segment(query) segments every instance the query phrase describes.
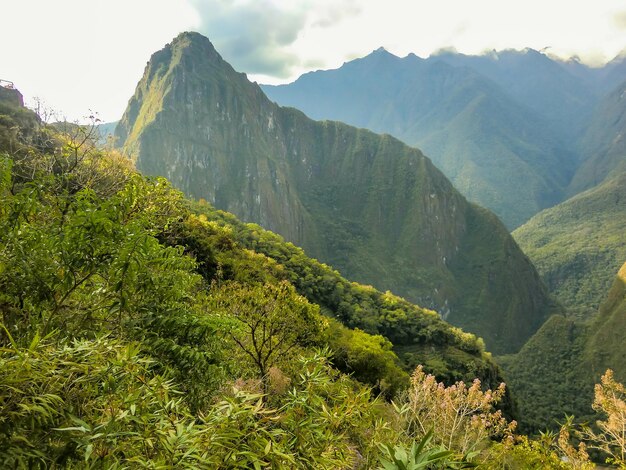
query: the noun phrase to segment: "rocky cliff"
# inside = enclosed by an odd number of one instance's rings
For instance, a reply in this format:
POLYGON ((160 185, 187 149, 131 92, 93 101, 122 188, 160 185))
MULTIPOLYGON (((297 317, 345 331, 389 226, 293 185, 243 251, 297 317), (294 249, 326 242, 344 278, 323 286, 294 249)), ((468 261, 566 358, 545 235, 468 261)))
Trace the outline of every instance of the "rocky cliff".
POLYGON ((516 351, 547 317, 552 304, 535 270, 494 214, 467 202, 423 153, 392 138, 335 122, 315 122, 293 108, 281 108, 267 99, 259 87, 222 60, 207 38, 195 33, 184 33, 152 57, 116 131, 119 142, 144 174, 164 175, 188 195, 204 199, 221 208, 278 233, 354 280, 393 291, 423 306, 435 309, 447 320, 485 338, 489 350, 516 351))

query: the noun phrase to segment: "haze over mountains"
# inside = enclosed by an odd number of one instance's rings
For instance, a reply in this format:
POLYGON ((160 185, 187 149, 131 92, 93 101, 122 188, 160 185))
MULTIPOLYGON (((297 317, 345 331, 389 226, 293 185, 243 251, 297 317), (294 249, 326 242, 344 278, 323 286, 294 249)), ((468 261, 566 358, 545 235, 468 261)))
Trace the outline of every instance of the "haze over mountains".
POLYGON ((612 276, 626 257, 626 141, 626 81, 602 100, 596 107, 588 127, 579 140, 580 157, 581 163, 567 191, 576 195, 562 203, 538 214, 512 233, 523 249, 532 259, 550 289, 568 309, 580 313, 596 311, 610 286, 612 276))
MULTIPOLYGON (((516 351, 552 311, 552 303, 532 264, 524 256, 499 220, 491 213, 466 201, 424 155, 389 136, 381 136, 336 122, 315 122, 293 109, 279 107, 267 99, 259 87, 225 63, 207 39, 196 33, 184 33, 152 57, 115 133, 142 173, 164 175, 189 196, 203 199, 248 221, 256 222, 306 249, 308 254, 332 265, 350 278, 396 292, 421 305, 438 310, 445 319, 484 337, 489 349, 498 352, 516 351)), ((390 59, 382 52, 382 60, 390 59)))
POLYGON ((464 195, 497 213, 509 228, 517 227, 543 208, 550 207, 574 193, 570 186, 575 174, 589 157, 581 148, 586 148, 579 140, 589 126, 594 110, 604 95, 626 78, 624 57, 619 57, 602 69, 593 69, 574 61, 562 63, 531 49, 521 51, 506 51, 483 56, 468 56, 445 51, 424 60, 410 54, 402 59, 380 49, 363 58, 348 62, 339 69, 307 73, 289 85, 262 86, 269 97, 280 104, 296 107, 315 119, 339 119, 354 125, 392 134, 424 151, 464 195))
POLYGON ((626 79, 606 96, 600 102, 596 107, 587 128, 579 141, 579 151, 581 158, 581 164, 575 174, 569 187, 569 194, 573 195, 583 190, 588 189, 600 183, 609 177, 614 176, 626 171, 626 79))

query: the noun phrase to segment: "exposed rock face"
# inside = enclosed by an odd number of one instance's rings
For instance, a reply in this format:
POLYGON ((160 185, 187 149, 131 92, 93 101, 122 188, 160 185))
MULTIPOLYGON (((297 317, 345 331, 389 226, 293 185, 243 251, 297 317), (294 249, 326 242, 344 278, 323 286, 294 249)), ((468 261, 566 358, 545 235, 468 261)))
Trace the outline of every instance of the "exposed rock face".
POLYGON ((8 88, 0 85, 0 102, 6 103, 16 107, 24 107, 24 103, 22 94, 18 90, 14 88, 8 88))
POLYGON ((402 59, 381 49, 365 57, 348 62, 338 69, 309 72, 291 84, 261 87, 269 98, 284 106, 294 106, 315 119, 334 119, 377 132, 390 134, 413 146, 421 148, 468 199, 494 211, 509 228, 515 228, 543 209, 562 201, 564 189, 572 176, 576 159, 571 149, 573 138, 561 130, 575 128, 571 118, 575 117, 577 127, 588 102, 584 88, 557 64, 539 53, 504 53, 494 58, 444 54, 421 59, 411 54, 402 59), (586 97, 572 103, 571 95, 586 97), (548 110, 558 110, 556 116, 548 110))
POLYGON ((451 322, 484 337, 488 348, 495 351, 516 351, 541 324, 549 313, 550 301, 536 271, 494 215, 467 202, 421 152, 392 138, 335 122, 315 122, 293 108, 281 108, 267 99, 259 87, 225 63, 207 39, 196 33, 184 33, 152 57, 116 131, 119 141, 144 173, 165 176, 188 195, 204 199, 246 221, 256 222, 304 248, 308 254, 332 265, 354 280, 393 291, 423 306, 434 308, 451 322))

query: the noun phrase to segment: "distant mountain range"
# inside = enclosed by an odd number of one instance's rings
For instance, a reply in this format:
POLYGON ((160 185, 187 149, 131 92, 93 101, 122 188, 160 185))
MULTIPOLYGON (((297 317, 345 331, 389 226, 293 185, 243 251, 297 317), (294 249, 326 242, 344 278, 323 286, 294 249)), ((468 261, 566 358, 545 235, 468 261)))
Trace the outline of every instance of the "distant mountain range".
MULTIPOLYGON (((135 159, 139 169, 146 174, 166 176, 190 197, 206 199, 218 208, 231 211, 245 221, 256 222, 304 248, 308 254, 330 264, 357 281, 393 291, 425 307, 436 309, 445 319, 485 338, 488 348, 496 352, 517 351, 555 309, 532 263, 526 258, 495 215, 465 200, 425 155, 389 136, 384 136, 336 122, 315 122, 297 110, 279 107, 266 98, 261 89, 229 66, 202 35, 185 32, 152 57, 115 133, 121 146, 135 159)), ((473 101, 466 106, 514 106, 502 96, 471 96, 461 91, 454 99, 443 89, 437 103, 473 101)), ((537 176, 536 191, 548 200, 557 200, 563 180, 550 169, 537 176)), ((519 166, 535 172, 533 159, 550 161, 557 166, 569 160, 566 155, 537 148, 536 153, 519 166)), ((444 63, 426 64, 431 73, 453 82, 458 71, 444 63)), ((472 90, 496 85, 468 71, 474 78, 472 90)), ((382 51, 373 55, 377 62, 396 61, 394 57, 382 51)), ((528 132, 543 132, 540 127, 528 126, 528 132)), ((520 112, 533 114, 531 109, 517 107, 520 112)))
MULTIPOLYGON (((551 426, 565 414, 574 415, 581 421, 596 419, 588 403, 593 394, 593 385, 607 368, 613 369, 617 380, 626 381, 626 347, 623 339, 626 317, 626 264, 622 266, 616 278, 612 275, 626 258, 626 147, 624 137, 626 130, 626 82, 616 88, 596 105, 588 127, 579 140, 580 165, 567 191, 576 195, 556 206, 541 212, 513 232, 515 238, 537 267, 548 287, 566 307, 569 317, 554 316, 534 335, 518 354, 499 359, 507 371, 507 380, 516 390, 524 425, 530 430, 537 431, 551 426)), ((604 82, 616 76, 617 68, 606 72, 604 82)))
POLYGON ((626 80, 610 93, 596 106, 590 122, 579 143, 579 150, 581 157, 581 163, 575 174, 569 187, 569 191, 572 195, 601 183, 607 178, 626 171, 626 80))
POLYGON ((588 128, 579 141, 581 163, 568 189, 575 196, 556 206, 541 212, 513 232, 515 238, 536 265, 549 288, 571 312, 583 313, 596 311, 609 288, 613 274, 626 256, 626 81, 608 95, 596 106, 588 128))
POLYGON ((465 196, 493 210, 509 228, 517 227, 542 209, 549 207, 572 195, 570 184, 579 166, 585 159, 578 141, 588 127, 595 107, 606 93, 626 78, 626 59, 619 57, 602 69, 593 69, 575 61, 561 62, 531 49, 474 56, 445 52, 423 59, 411 54, 404 58, 397 57, 380 48, 367 56, 347 63, 338 69, 308 73, 289 85, 262 86, 267 95, 281 105, 297 107, 314 119, 335 119, 379 132, 387 132, 425 151, 465 196))

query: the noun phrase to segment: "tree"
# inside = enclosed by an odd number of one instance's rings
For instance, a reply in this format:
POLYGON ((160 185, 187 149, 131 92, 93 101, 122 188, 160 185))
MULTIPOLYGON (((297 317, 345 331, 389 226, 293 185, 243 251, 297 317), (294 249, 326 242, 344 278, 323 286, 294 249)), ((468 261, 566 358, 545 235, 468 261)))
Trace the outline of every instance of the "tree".
POLYGON ((304 298, 298 295, 292 285, 285 281, 277 285, 269 284, 245 285, 235 282, 228 282, 218 286, 214 283, 208 304, 215 312, 233 316, 236 320, 227 334, 234 343, 252 362, 265 389, 267 385, 267 376, 270 368, 286 360, 297 348, 310 345, 316 341, 321 329, 321 322, 317 306, 311 304, 304 298))

